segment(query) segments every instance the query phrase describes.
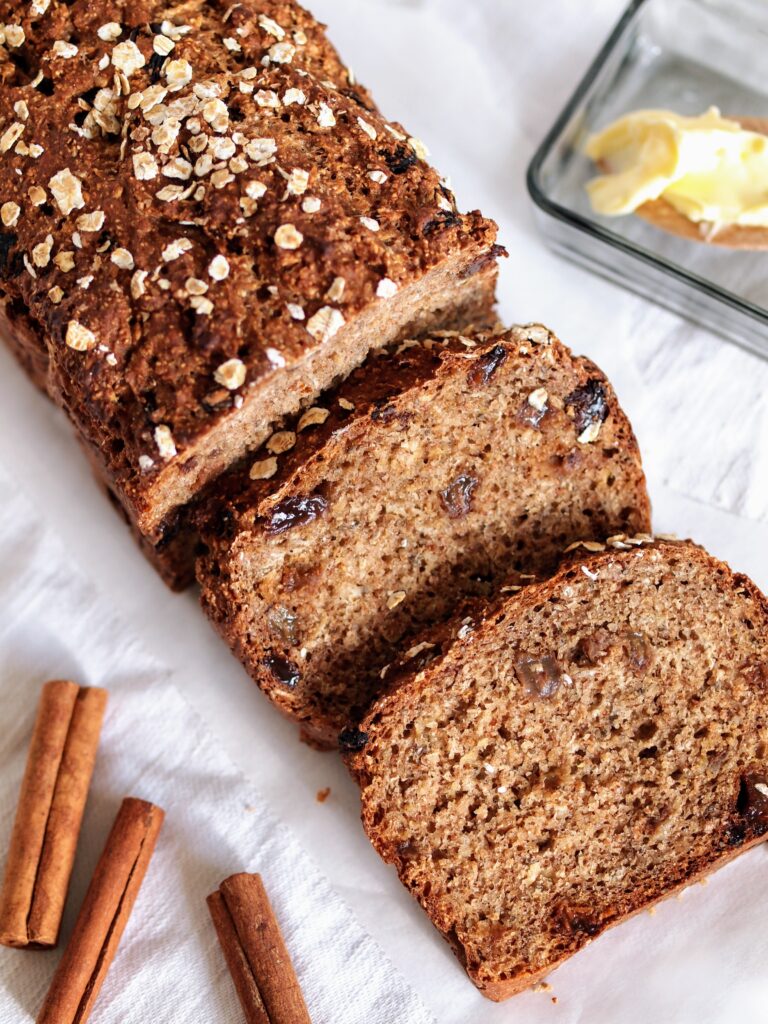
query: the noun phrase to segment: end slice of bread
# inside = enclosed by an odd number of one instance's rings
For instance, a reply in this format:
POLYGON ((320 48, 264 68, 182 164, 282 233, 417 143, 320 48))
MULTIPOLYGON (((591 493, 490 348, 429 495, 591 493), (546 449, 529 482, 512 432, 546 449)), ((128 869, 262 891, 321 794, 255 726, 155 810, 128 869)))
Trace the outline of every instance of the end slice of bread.
POLYGON ((403 345, 394 353, 373 358, 319 405, 275 434, 249 462, 251 481, 232 480, 230 502, 202 530, 209 554, 198 563, 204 608, 263 690, 317 742, 333 745, 341 729, 358 719, 382 686, 381 673, 409 635, 447 617, 464 597, 487 594, 512 572, 550 572, 572 540, 649 530, 649 506, 637 443, 609 382, 591 362, 574 356, 544 327, 532 325, 501 333, 440 336, 403 345))
POLYGON ((633 546, 618 541, 618 548, 595 554, 582 550, 549 581, 534 584, 455 625, 441 655, 403 679, 378 701, 356 731, 347 735, 349 763, 361 786, 363 822, 371 840, 452 945, 474 983, 490 998, 499 1001, 530 986, 600 933, 715 868, 763 838, 768 830, 768 602, 751 582, 691 543, 658 542, 633 546))

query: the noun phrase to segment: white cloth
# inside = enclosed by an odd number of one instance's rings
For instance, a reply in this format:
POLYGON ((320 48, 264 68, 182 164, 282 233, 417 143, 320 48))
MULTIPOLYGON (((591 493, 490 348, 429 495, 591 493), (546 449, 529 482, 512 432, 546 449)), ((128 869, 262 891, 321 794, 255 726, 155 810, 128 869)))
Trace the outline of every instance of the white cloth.
MULTIPOLYGON (((11 715, 0 763, 0 801, 10 800, 8 778, 18 779, 35 686, 48 674, 66 672, 109 684, 114 693, 92 814, 103 836, 110 816, 102 804, 127 785, 160 802, 173 783, 198 799, 176 826, 171 814, 162 843, 189 847, 183 888, 208 890, 227 872, 243 866, 263 869, 280 912, 301 916, 290 941, 318 1020, 421 1022, 424 1013, 385 965, 389 958, 440 1024, 522 1020, 562 1024, 712 1024, 765 1020, 768 990, 764 848, 755 850, 686 895, 613 931, 552 975, 553 993, 527 994, 497 1008, 477 994, 425 916, 371 850, 360 829, 358 795, 337 758, 302 747, 293 728, 275 714, 202 619, 193 596, 166 593, 99 492, 61 417, 25 382, 10 356, 0 350, 0 466, 39 510, 39 525, 25 518, 3 550, 0 575, 8 592, 18 589, 11 628, 4 594, 0 682, 4 724, 10 696, 24 683, 23 720, 11 715), (156 793, 167 763, 157 759, 138 777, 105 756, 110 731, 137 717, 117 710, 119 700, 158 717, 146 736, 165 736, 177 768, 156 793), (44 525, 62 536, 70 557, 102 597, 81 614, 49 588, 72 573, 64 560, 29 560, 44 525), (349 942, 319 931, 318 892, 336 898, 314 876, 310 855, 359 920, 363 933, 349 920, 349 942), (307 853, 281 854, 303 868, 285 901, 289 877, 260 845, 279 828, 274 819, 289 827, 307 853), (169 688, 175 684, 235 763, 258 781, 259 799, 214 750, 169 688), (240 802, 259 808, 243 825, 240 802), (328 802, 318 805, 314 793, 330 785, 328 802), (89 656, 91 632, 102 655, 89 656), (345 966, 338 975, 325 957, 345 966)), ((497 219, 512 257, 501 265, 501 314, 506 321, 542 320, 607 371, 636 427, 648 471, 657 531, 691 535, 768 589, 768 364, 551 255, 537 234, 523 178, 528 161, 623 8, 623 0, 471 0, 308 0, 382 107, 428 143, 437 166, 450 176, 464 208, 477 206, 497 219)), ((201 907, 189 957, 164 957, 165 934, 155 921, 145 966, 114 964, 95 1024, 134 1024, 146 1019, 135 1002, 111 1003, 131 978, 131 999, 151 998, 163 1021, 238 1020, 205 915, 201 907), (209 1000, 181 1004, 206 990, 209 1000)), ((20 1020, 18 991, 32 1008, 51 970, 52 954, 0 953, 0 974, 10 994, 0 992, 0 1024, 20 1020)), ((151 874, 137 912, 158 904, 151 874)), ((96 848, 77 862, 80 893, 96 848)), ((172 916, 168 929, 178 941, 190 924, 172 916)), ((167 879, 162 848, 153 869, 158 883, 167 879)), ((170 913, 182 913, 174 890, 170 913)))

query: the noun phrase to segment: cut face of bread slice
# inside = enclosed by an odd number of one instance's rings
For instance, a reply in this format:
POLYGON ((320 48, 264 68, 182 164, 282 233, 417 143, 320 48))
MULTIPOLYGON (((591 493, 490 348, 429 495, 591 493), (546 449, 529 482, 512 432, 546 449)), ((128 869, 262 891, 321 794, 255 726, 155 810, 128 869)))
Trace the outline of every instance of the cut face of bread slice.
POLYGON ((435 338, 370 361, 317 409, 272 437, 252 459, 250 487, 235 479, 230 504, 201 530, 210 552, 198 565, 204 608, 263 690, 317 742, 334 744, 340 730, 361 715, 382 684, 382 672, 405 636, 445 617, 467 595, 485 594, 512 572, 550 572, 566 545, 579 538, 649 530, 649 505, 636 440, 608 382, 592 363, 575 357, 543 327, 531 325, 493 336, 435 338))
POLYGON ((499 1001, 529 986, 610 926, 685 885, 761 839, 768 828, 768 603, 752 583, 690 543, 659 543, 580 557, 546 582, 533 584, 455 630, 445 652, 379 700, 349 740, 351 766, 361 786, 363 822, 371 840, 452 944, 474 983, 489 997, 499 1001))

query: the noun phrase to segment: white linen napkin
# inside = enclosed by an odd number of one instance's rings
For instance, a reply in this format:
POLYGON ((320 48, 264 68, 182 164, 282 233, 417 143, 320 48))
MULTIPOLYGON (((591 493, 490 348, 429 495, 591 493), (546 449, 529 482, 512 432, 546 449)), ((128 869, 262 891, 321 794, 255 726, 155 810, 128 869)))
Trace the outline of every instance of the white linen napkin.
MULTIPOLYGON (((108 687, 109 704, 65 917, 63 939, 68 936, 94 866, 122 798, 132 794, 159 804, 167 815, 144 885, 91 1019, 94 1024, 240 1022, 242 1018, 204 900, 226 876, 240 870, 261 872, 281 926, 314 1022, 430 1024, 432 1017, 286 827, 278 821, 255 787, 238 772, 170 681, 168 672, 113 613, 108 599, 89 584, 4 475, 0 475, 0 708, 0 857, 7 846, 40 686, 51 677, 108 687)), ((60 953, 0 949, 0 1023, 18 1024, 35 1018, 60 953)))

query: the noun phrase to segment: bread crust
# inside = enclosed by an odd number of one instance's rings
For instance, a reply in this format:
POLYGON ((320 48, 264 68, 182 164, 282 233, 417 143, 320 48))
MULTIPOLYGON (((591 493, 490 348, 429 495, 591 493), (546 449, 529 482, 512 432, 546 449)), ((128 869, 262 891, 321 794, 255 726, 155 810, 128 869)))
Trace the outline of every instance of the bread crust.
POLYGON ((53 0, 44 16, 33 19, 6 2, 5 18, 24 33, 24 42, 0 66, 5 85, 0 96, 0 205, 0 286, 24 333, 40 336, 33 375, 64 408, 103 464, 103 475, 141 533, 156 545, 169 516, 267 433, 272 422, 304 405, 336 376, 360 364, 368 348, 416 328, 422 306, 425 329, 446 321, 485 291, 496 259, 495 226, 477 213, 462 215, 417 141, 378 113, 366 91, 355 83, 317 22, 295 3, 247 0, 236 5, 189 0, 181 5, 53 0), (431 303, 430 292, 442 289, 443 307, 431 303))
MULTIPOLYGON (((447 631, 451 637, 434 659, 426 664, 418 664, 410 671, 404 666, 387 691, 376 701, 360 724, 355 743, 344 755, 345 762, 361 789, 362 821, 371 843, 383 859, 395 867, 400 878, 451 946, 474 983, 486 997, 494 1001, 502 1001, 534 985, 588 943, 608 929, 649 908, 708 875, 742 853, 765 840, 768 821, 759 822, 725 820, 718 845, 705 857, 682 864, 673 883, 656 892, 651 888, 636 893, 633 901, 613 908, 613 913, 590 924, 589 932, 574 930, 564 955, 556 958, 539 970, 522 972, 509 979, 492 978, 493 965, 469 965, 465 947, 457 934, 454 922, 444 915, 436 901, 418 890, 416 882, 409 879, 406 858, 380 832, 376 806, 368 802, 368 790, 375 764, 371 762, 370 748, 375 746, 377 730, 390 716, 394 718, 423 704, 430 689, 446 668, 446 659, 461 660, 464 641, 458 630, 463 620, 456 618, 447 631)), ((617 540, 617 545, 599 553, 577 550, 550 579, 525 586, 516 593, 473 608, 474 637, 493 628, 495 618, 520 616, 558 592, 572 579, 576 563, 595 575, 618 559, 631 559, 634 555, 631 544, 626 554, 620 548, 626 541, 617 540)), ((662 552, 684 549, 687 558, 723 577, 733 591, 742 591, 754 604, 763 622, 754 628, 768 630, 768 600, 748 577, 731 571, 727 564, 711 556, 702 548, 690 541, 664 540, 647 537, 641 541, 643 549, 656 549, 662 552)))

